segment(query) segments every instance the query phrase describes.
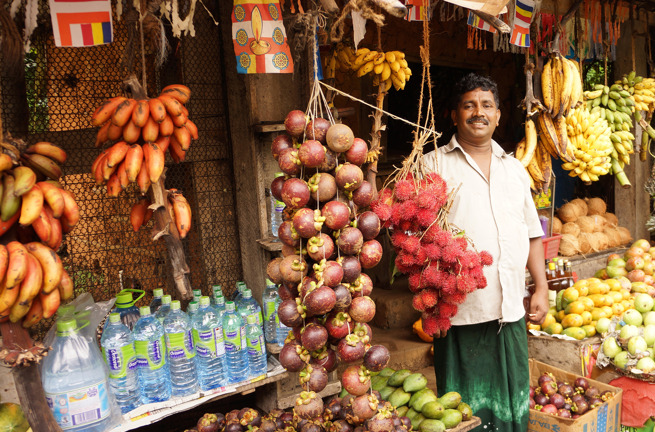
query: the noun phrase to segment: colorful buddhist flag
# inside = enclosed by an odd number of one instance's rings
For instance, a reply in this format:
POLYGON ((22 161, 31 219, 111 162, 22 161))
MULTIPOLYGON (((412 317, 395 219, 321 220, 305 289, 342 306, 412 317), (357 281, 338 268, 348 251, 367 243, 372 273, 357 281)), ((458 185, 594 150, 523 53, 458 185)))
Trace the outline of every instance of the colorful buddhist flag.
POLYGON ((490 24, 471 12, 469 12, 468 20, 467 24, 472 27, 488 31, 494 33, 496 32, 496 29, 490 25, 490 24))
POLYGON ((49 0, 55 43, 57 47, 80 47, 101 45, 111 43, 113 39, 111 4, 111 0, 49 0))
POLYGON ((293 62, 287 41, 285 28, 282 19, 279 0, 233 0, 232 33, 238 73, 246 74, 257 73, 294 73, 293 62))
POLYGON ((424 0, 405 0, 405 5, 407 8, 407 13, 405 17, 406 21, 423 21, 427 18, 429 21, 431 18, 430 9, 428 5, 430 1, 424 0))
POLYGON ((510 39, 510 43, 523 47, 530 47, 530 33, 529 29, 534 9, 535 1, 533 0, 516 0, 515 7, 514 25, 510 39))

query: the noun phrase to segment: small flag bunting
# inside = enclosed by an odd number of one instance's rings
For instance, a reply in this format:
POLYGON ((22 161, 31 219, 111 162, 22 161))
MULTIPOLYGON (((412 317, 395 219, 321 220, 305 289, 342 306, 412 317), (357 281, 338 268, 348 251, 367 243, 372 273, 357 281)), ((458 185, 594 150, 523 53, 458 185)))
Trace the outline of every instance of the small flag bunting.
POLYGON ((81 47, 101 45, 111 43, 113 39, 111 4, 111 0, 49 0, 55 43, 57 47, 81 47))
POLYGON ((407 13, 404 20, 411 21, 424 21, 427 16, 428 22, 431 18, 430 7, 428 6, 429 2, 425 0, 405 0, 405 5, 407 8, 407 13))
POLYGON ((516 0, 515 7, 514 25, 510 39, 510 43, 522 47, 530 47, 530 33, 529 29, 533 14, 535 4, 535 0, 516 0))
POLYGON ((475 15, 471 12, 469 12, 468 20, 467 24, 472 27, 488 31, 492 33, 496 33, 496 29, 487 22, 480 18, 479 16, 475 15))

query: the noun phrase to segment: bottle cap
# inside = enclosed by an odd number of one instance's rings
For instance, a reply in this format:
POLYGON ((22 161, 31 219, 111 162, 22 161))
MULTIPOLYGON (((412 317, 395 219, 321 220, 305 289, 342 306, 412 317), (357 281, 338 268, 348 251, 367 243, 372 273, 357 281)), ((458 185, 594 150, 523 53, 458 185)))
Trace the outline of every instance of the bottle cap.
POLYGON ((266 284, 267 286, 274 285, 275 285, 268 277, 266 280, 266 284))
POLYGON ((173 298, 169 295, 164 295, 162 298, 162 304, 170 304, 172 299, 173 298))
POLYGON ((226 311, 231 312, 235 310, 235 305, 233 301, 228 301, 225 303, 226 309, 226 311))
POLYGON ((283 172, 277 172, 274 174, 275 178, 280 177, 285 175, 285 173, 283 172))
POLYGON ((210 304, 210 300, 208 296, 201 296, 200 299, 200 306, 207 306, 210 304))
POLYGON ((223 296, 219 294, 217 295, 215 295, 214 298, 215 303, 219 305, 225 305, 225 300, 223 296))
POLYGON ((63 319, 59 319, 57 322, 57 334, 60 335, 76 331, 77 329, 77 323, 75 319, 71 318, 67 318, 63 319))
POLYGON ((256 322, 256 317, 253 315, 248 315, 246 319, 247 320, 247 324, 255 324, 256 322))
POLYGON ((188 312, 194 312, 198 310, 199 304, 197 301, 191 301, 188 305, 188 309, 187 307, 188 312))
POLYGON ((126 308, 132 306, 134 302, 133 297, 131 292, 121 292, 117 295, 115 304, 117 308, 126 308))
POLYGON ((120 322, 120 314, 118 313, 112 313, 109 315, 109 319, 110 323, 115 323, 120 322))
POLYGON ((180 310, 180 302, 177 300, 175 300, 171 302, 170 305, 171 310, 180 310))
POLYGON ((252 296, 252 291, 250 289, 246 288, 247 289, 244 289, 243 293, 242 293, 245 298, 251 298, 252 296))
POLYGON ((221 285, 216 284, 218 285, 213 285, 212 289, 212 293, 215 295, 217 295, 219 292, 222 296, 222 289, 221 285))
POLYGON ((156 298, 161 298, 163 295, 163 289, 159 288, 157 288, 153 290, 153 296, 156 298))
POLYGON ((151 314, 151 311, 149 306, 143 306, 139 308, 140 315, 142 316, 146 316, 151 314))

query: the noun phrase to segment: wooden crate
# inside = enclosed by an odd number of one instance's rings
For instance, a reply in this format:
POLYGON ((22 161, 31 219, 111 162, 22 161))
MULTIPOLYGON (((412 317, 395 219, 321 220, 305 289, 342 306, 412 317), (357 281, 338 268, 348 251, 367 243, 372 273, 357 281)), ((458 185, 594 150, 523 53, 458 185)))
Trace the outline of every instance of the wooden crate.
POLYGON ((529 357, 547 364, 577 375, 590 376, 591 370, 596 361, 592 355, 595 349, 596 351, 602 342, 598 335, 582 340, 567 340, 549 336, 537 336, 528 334, 528 345, 529 357))
MULTIPOLYGON (((299 383, 298 377, 299 373, 293 373, 287 372, 288 376, 284 379, 272 384, 263 391, 257 393, 257 406, 266 412, 275 409, 287 409, 293 407, 296 399, 303 390, 299 383)), ((328 383, 325 389, 321 391, 318 395, 323 398, 338 394, 341 390, 341 384, 336 371, 332 371, 328 376, 328 383)))

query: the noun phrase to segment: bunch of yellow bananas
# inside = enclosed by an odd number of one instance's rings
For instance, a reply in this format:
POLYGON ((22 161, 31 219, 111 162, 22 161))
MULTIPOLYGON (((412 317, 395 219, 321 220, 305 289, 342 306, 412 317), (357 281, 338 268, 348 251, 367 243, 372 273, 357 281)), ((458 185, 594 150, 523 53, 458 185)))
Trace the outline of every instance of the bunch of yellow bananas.
POLYGON ((635 114, 639 111, 643 111, 652 113, 655 109, 655 79, 637 76, 635 71, 631 71, 630 73, 623 76, 621 80, 617 80, 615 84, 619 85, 633 97, 635 104, 635 114))
POLYGON ((635 100, 628 90, 625 90, 622 85, 617 83, 611 86, 606 86, 599 84, 595 86, 595 90, 584 92, 587 109, 592 113, 599 113, 599 118, 606 120, 611 128, 612 133, 610 137, 616 151, 612 156, 617 159, 622 169, 625 164, 630 164, 630 154, 634 153, 634 136, 630 131, 633 125, 632 116, 634 112, 635 100))
POLYGON ((548 190, 552 176, 552 161, 549 153, 540 142, 538 138, 536 125, 532 117, 527 117, 525 124, 525 136, 518 144, 515 152, 515 156, 522 164, 526 169, 530 177, 531 185, 531 189, 536 192, 544 192, 548 190))
POLYGON ((337 69, 343 72, 350 71, 355 71, 358 78, 368 74, 373 74, 373 84, 377 86, 384 85, 384 91, 388 91, 393 85, 396 90, 404 89, 406 83, 412 75, 412 73, 405 58, 405 54, 399 51, 382 52, 363 48, 353 51, 351 47, 339 43, 336 48, 328 59, 326 70, 326 78, 333 78, 337 69))
POLYGON ((553 118, 558 118, 567 115, 570 109, 575 108, 582 99, 582 82, 579 69, 577 63, 567 59, 557 52, 544 66, 541 77, 541 82, 543 99, 543 103, 547 110, 553 118))
POLYGON ((600 118, 600 112, 590 113, 585 106, 580 106, 569 113, 566 119, 567 134, 575 159, 571 162, 562 163, 562 168, 569 171, 571 177, 578 177, 586 183, 598 180, 599 176, 607 174, 611 168, 611 160, 610 155, 615 151, 610 136, 612 132, 607 120, 600 118))

